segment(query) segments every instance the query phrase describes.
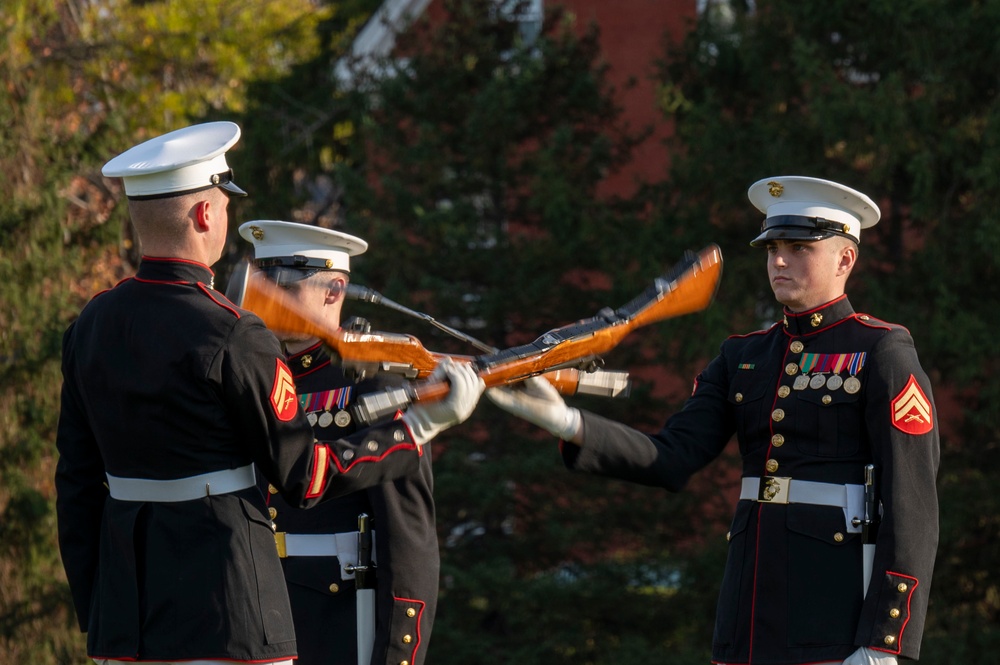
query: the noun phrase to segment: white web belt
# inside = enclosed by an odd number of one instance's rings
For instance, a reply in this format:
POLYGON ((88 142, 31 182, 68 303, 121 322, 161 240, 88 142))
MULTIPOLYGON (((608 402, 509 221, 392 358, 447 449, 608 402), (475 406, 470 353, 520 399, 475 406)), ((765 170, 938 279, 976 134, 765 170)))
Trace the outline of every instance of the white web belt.
POLYGON ((852 525, 852 519, 863 517, 864 501, 864 485, 844 485, 800 480, 784 477, 767 476, 762 478, 745 476, 742 480, 740 499, 763 503, 782 504, 792 503, 840 507, 844 512, 848 532, 861 532, 861 526, 852 525))
POLYGON ((111 497, 117 500, 143 502, 181 502, 211 496, 225 494, 248 488, 256 484, 254 465, 250 464, 240 468, 217 471, 178 479, 163 480, 117 477, 106 473, 111 497))

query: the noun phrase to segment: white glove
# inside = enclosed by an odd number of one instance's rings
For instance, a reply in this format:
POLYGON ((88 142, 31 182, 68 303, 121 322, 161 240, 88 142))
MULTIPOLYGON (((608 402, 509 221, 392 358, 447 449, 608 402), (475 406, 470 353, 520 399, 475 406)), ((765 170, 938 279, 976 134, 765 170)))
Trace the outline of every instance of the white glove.
POLYGON ((843 662, 843 665, 897 665, 897 658, 893 655, 867 648, 868 647, 862 647, 857 650, 843 662))
POLYGON ((451 385, 449 394, 440 401, 424 403, 419 402, 410 407, 402 417, 418 445, 422 445, 444 430, 464 421, 472 414, 485 387, 484 381, 478 376, 469 363, 456 363, 446 357, 437 366, 429 377, 431 381, 441 381, 447 379, 451 385))
POLYGON ((582 420, 579 410, 568 406, 554 386, 540 376, 528 378, 523 383, 523 389, 507 388, 492 388, 486 391, 487 397, 500 408, 540 427, 563 440, 570 440, 580 431, 582 420))

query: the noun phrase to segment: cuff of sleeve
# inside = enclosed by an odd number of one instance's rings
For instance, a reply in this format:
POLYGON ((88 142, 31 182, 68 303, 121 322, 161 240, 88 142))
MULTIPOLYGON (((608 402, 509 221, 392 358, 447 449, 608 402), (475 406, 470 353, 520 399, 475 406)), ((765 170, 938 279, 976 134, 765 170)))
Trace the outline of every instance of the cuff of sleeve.
POLYGON ((416 414, 414 409, 404 413, 400 419, 409 432, 412 439, 417 445, 418 451, 422 453, 422 446, 429 441, 443 429, 416 414))
POLYGON ((580 411, 575 408, 570 407, 566 409, 564 421, 559 425, 551 430, 550 433, 565 441, 573 438, 578 432, 582 423, 582 419, 580 411))

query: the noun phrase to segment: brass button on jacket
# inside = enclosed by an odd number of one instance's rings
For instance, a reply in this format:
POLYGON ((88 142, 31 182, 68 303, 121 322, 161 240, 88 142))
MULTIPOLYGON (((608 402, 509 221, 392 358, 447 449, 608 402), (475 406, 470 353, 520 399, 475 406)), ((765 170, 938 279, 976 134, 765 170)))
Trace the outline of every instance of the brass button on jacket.
POLYGON ((801 353, 804 348, 804 344, 800 341, 795 340, 791 343, 789 348, 792 353, 801 353))
POLYGON ((774 459, 769 459, 766 463, 765 467, 768 472, 772 473, 776 472, 779 467, 778 461, 774 459))

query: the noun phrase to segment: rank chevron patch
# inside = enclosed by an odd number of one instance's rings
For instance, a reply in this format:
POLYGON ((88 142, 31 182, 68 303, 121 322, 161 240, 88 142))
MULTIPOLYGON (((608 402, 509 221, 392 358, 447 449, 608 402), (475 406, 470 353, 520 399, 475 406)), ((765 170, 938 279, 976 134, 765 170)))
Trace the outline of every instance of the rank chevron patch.
POLYGON ((892 402, 892 424, 898 429, 909 434, 920 435, 931 431, 933 424, 932 408, 930 402, 911 373, 908 383, 892 402))
POLYGON ((284 422, 290 421, 296 415, 298 407, 298 401, 294 384, 290 370, 279 357, 276 361, 274 381, 270 397, 275 414, 278 419, 284 422))

